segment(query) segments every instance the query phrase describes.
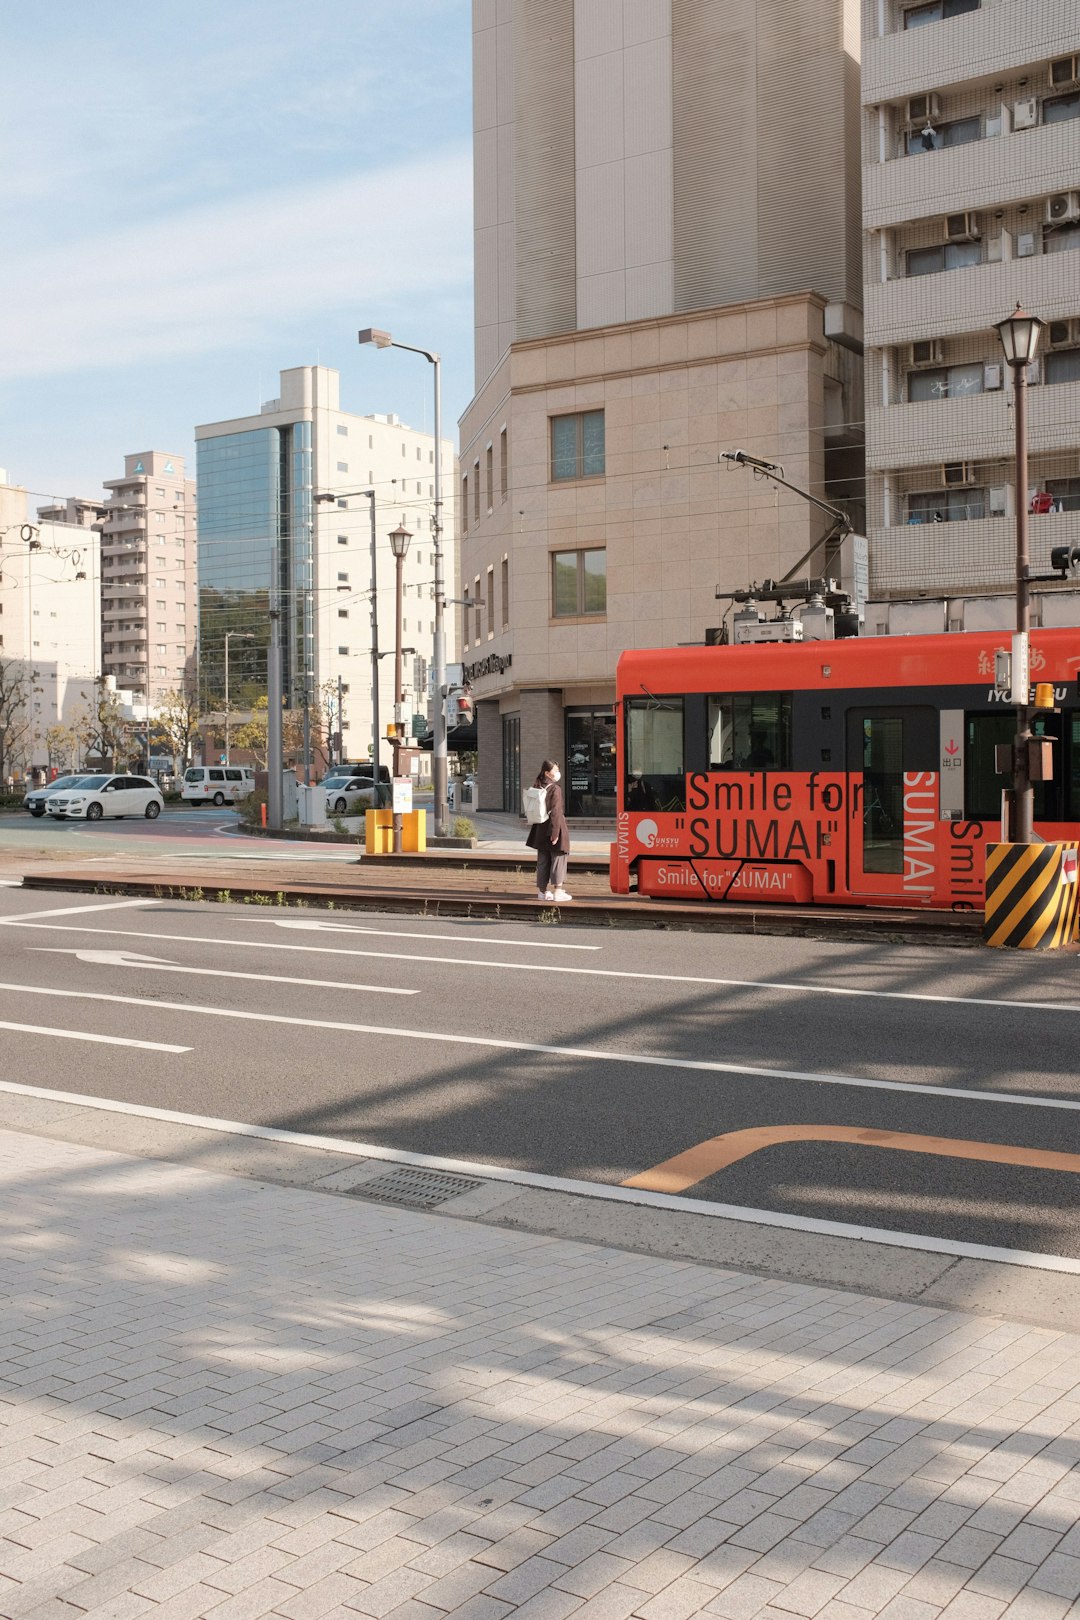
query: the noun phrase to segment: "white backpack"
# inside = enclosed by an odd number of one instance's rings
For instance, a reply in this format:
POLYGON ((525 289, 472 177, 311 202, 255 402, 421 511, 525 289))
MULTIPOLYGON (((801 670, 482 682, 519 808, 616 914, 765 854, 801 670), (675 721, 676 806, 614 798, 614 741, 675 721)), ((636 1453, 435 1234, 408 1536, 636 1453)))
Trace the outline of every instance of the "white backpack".
POLYGON ((547 788, 533 786, 527 789, 523 795, 523 807, 526 820, 531 825, 544 824, 548 819, 547 796, 547 788))

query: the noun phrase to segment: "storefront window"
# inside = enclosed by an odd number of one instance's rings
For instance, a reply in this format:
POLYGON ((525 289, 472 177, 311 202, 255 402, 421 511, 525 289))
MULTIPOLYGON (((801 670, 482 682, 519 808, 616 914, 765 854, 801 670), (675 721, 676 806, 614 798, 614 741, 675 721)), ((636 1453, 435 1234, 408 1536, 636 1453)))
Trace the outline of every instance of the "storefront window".
POLYGON ((613 816, 616 808, 616 720, 609 706, 605 709, 568 712, 566 716, 566 762, 564 771, 567 814, 580 816, 613 816))

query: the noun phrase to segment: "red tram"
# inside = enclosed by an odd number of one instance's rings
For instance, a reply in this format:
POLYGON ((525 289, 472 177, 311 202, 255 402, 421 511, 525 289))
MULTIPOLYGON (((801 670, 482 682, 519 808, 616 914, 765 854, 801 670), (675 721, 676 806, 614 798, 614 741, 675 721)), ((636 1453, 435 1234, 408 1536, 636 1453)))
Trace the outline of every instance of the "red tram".
MULTIPOLYGON (((995 651, 1010 644, 1007 634, 951 634, 738 646, 693 646, 623 653, 617 671, 618 759, 617 837, 611 848, 610 876, 613 892, 684 899, 904 906, 968 911, 983 906, 984 845, 1000 837, 1002 778, 995 773, 995 747, 1015 735, 1015 711, 994 686, 995 651)), ((1049 841, 1080 837, 1080 631, 1060 628, 1031 634, 1031 680, 1053 683, 1055 709, 1045 717, 1044 734, 1054 738, 1054 780, 1036 786, 1036 831, 1049 841)))

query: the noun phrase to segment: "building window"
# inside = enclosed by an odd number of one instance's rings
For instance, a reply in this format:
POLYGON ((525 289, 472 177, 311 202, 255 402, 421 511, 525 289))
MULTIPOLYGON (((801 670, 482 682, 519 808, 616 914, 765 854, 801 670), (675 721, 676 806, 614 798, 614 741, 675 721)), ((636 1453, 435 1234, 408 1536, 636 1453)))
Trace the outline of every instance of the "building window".
POLYGON ((904 28, 908 29, 957 16, 980 9, 980 0, 930 0, 930 3, 922 4, 910 8, 904 12, 904 28))
POLYGON ((984 367, 981 363, 967 364, 910 372, 907 381, 909 402, 952 398, 981 393, 984 387, 984 367))
POLYGON ((928 121, 921 129, 908 131, 906 137, 906 148, 908 155, 960 146, 981 140, 983 136, 982 117, 977 115, 936 125, 928 121))
POLYGON ((505 556, 502 561, 501 570, 502 625, 503 630, 508 630, 510 622, 509 577, 509 560, 505 556))
POLYGON ((1080 118, 1080 90, 1046 99, 1042 102, 1042 123, 1049 124, 1080 118))
POLYGON ((348 472, 348 464, 339 460, 336 465, 338 472, 348 472))
POLYGON ((349 617, 349 609, 338 609, 338 618, 346 621, 349 617))
POLYGON ((337 543, 340 545, 348 545, 348 536, 343 534, 338 534, 337 539, 337 543))
POLYGON ((346 646, 338 646, 338 655, 342 657, 349 657, 349 648, 346 646))
POLYGON ((480 576, 475 576, 473 598, 475 604, 474 613, 474 644, 479 644, 482 631, 482 605, 480 597, 480 576))
POLYGON ((487 583, 486 596, 487 618, 487 632, 489 637, 493 637, 495 633, 496 607, 495 600, 494 570, 493 566, 488 568, 486 579, 487 583))
POLYGON ((337 572, 337 583, 348 583, 349 577, 348 572, 337 572))
POLYGON ((461 485, 461 498, 462 532, 467 534, 469 526, 469 512, 468 501, 469 495, 468 474, 462 476, 461 485))
POLYGON ((966 489, 943 489, 927 492, 911 493, 908 498, 908 523, 915 524, 960 521, 984 518, 987 514, 987 492, 985 488, 970 488, 966 489))
POLYGON ((551 481, 559 481, 603 475, 605 471, 605 430, 603 409, 551 418, 551 481))
POLYGON ((1048 352, 1044 360, 1044 378, 1047 383, 1056 383, 1080 381, 1080 348, 1048 352))
POLYGON ((336 428, 337 434, 341 436, 348 436, 348 426, 339 423, 336 428))
POLYGON ((576 617, 590 615, 603 615, 606 611, 606 548, 576 551, 556 552, 552 554, 552 617, 576 617))
POLYGON ((493 506, 493 446, 489 443, 486 449, 486 501, 488 513, 492 512, 493 506))
POLYGON ((943 271, 982 264, 982 242, 947 243, 933 247, 909 250, 906 255, 907 275, 911 277, 937 273, 943 271))
MULTIPOLYGON (((1080 477, 1046 480, 1046 489, 1053 499, 1053 511, 1080 511, 1080 477)), ((1076 772, 1080 775, 1080 753, 1075 758, 1076 772)))
POLYGON ((480 467, 479 458, 474 462, 473 473, 473 520, 478 523, 480 519, 480 467))

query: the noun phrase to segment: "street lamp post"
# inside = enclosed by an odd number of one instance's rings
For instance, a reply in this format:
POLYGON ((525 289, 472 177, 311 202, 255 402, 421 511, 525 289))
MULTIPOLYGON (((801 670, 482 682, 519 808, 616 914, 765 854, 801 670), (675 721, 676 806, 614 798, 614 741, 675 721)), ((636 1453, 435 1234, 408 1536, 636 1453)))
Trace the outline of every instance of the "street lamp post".
POLYGON ((370 516, 370 575, 371 641, 372 722, 372 757, 373 783, 372 804, 375 809, 379 808, 380 792, 380 736, 378 603, 376 506, 376 493, 374 489, 344 492, 327 492, 315 497, 316 503, 326 503, 350 496, 364 496, 369 500, 370 516))
MULTIPOLYGON (((395 617, 394 710, 395 732, 393 746, 393 777, 398 778, 400 771, 401 730, 403 723, 403 708, 404 696, 402 684, 403 596, 402 581, 404 560, 413 535, 401 524, 388 536, 395 561, 395 617)), ((394 853, 402 853, 402 815, 395 810, 392 821, 394 853)))
POLYGON ((1012 699, 1016 709, 1017 727, 1013 745, 1011 802, 1009 808, 1008 841, 1023 844, 1033 843, 1033 791, 1030 774, 1029 746, 1031 741, 1029 635, 1030 628, 1028 484, 1027 452, 1027 369, 1034 360, 1044 323, 1039 317, 1026 314, 1018 303, 1013 314, 996 325, 1004 355, 1012 373, 1015 427, 1016 614, 1016 629, 1013 638, 1011 666, 1012 699))
POLYGON ((435 625, 432 654, 435 701, 433 728, 432 769, 436 834, 444 838, 448 832, 448 760, 445 704, 446 692, 445 591, 442 535, 441 374, 441 359, 436 352, 394 341, 389 332, 371 328, 358 332, 360 345, 371 344, 378 348, 393 347, 421 355, 432 364, 434 385, 434 512, 433 525, 434 553, 435 625))
POLYGON ((231 764, 230 752, 230 706, 229 683, 229 643, 231 639, 243 639, 252 640, 255 636, 250 632, 226 631, 224 638, 224 669, 225 745, 225 765, 231 764))

